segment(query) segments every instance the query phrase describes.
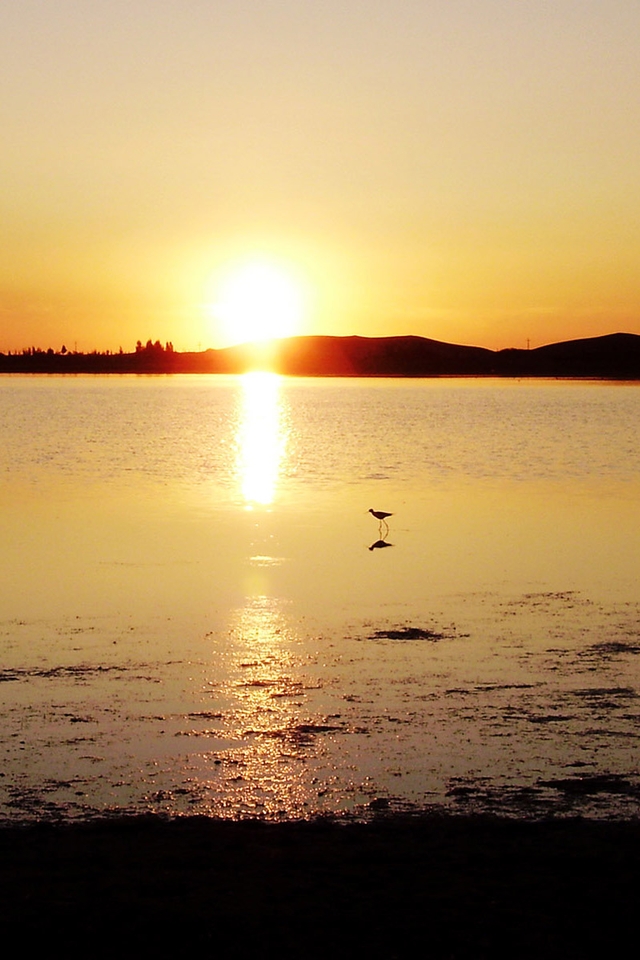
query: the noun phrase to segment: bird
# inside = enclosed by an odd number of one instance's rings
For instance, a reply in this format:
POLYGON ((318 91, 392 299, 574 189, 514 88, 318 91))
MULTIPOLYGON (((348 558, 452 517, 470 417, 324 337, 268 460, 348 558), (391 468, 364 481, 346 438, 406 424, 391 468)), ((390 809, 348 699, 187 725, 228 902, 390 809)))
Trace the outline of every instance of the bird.
POLYGON ((369 512, 377 519, 381 522, 386 523, 386 518, 394 515, 388 512, 380 511, 376 511, 370 508, 368 512, 369 512))

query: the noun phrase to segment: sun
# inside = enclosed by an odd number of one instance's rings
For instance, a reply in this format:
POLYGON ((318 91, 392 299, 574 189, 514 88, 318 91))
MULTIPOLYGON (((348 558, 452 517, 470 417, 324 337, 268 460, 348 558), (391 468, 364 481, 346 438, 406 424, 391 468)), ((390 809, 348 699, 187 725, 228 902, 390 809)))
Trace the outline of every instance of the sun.
POLYGON ((218 300, 211 308, 212 315, 220 327, 220 334, 227 343, 259 342, 292 336, 300 331, 303 312, 303 302, 302 287, 293 273, 280 266, 265 262, 249 262, 233 269, 221 283, 218 300))

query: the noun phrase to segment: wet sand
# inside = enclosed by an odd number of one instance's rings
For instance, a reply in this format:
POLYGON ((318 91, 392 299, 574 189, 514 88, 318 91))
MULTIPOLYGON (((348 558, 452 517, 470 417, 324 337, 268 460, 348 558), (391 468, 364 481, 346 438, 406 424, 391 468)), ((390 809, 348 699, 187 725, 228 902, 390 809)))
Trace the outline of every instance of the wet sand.
POLYGON ((233 822, 199 818, 134 818, 70 825, 43 824, 0 829, 0 914, 5 942, 67 956, 184 956, 195 949, 206 955, 243 958, 254 952, 281 957, 496 957, 577 957, 605 955, 633 944, 640 904, 640 821, 597 822, 577 819, 536 822, 433 814, 413 818, 383 815, 367 824, 324 820, 293 823, 233 822))

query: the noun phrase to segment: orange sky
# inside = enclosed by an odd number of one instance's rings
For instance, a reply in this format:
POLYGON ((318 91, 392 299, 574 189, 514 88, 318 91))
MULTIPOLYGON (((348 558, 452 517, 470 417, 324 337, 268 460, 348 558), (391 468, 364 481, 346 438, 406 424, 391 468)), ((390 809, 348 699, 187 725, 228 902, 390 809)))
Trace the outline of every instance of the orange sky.
POLYGON ((520 346, 623 330, 640 333, 640 73, 637 59, 640 13, 638 0, 277 0, 56 0, 21 0, 0 8, 0 52, 2 137, 0 243, 0 351, 28 346, 131 350, 137 339, 172 340, 178 350, 223 346, 233 338, 211 311, 224 276, 247 261, 275 263, 300 285, 304 307, 299 333, 382 335, 409 333, 490 347, 520 346))

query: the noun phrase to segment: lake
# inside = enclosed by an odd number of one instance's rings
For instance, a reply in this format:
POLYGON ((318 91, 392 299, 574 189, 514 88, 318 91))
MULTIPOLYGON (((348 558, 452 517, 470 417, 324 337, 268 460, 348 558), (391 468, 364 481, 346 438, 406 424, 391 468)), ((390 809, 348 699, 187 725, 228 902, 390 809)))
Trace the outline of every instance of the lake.
POLYGON ((605 817, 640 814, 640 601, 638 587, 640 568, 640 385, 596 382, 464 380, 298 380, 257 373, 236 377, 6 376, 0 379, 3 550, 0 558, 1 820, 87 819, 101 814, 146 812, 282 819, 431 808, 491 811, 513 816, 574 815, 605 817), (391 511, 387 530, 368 510, 391 511))

